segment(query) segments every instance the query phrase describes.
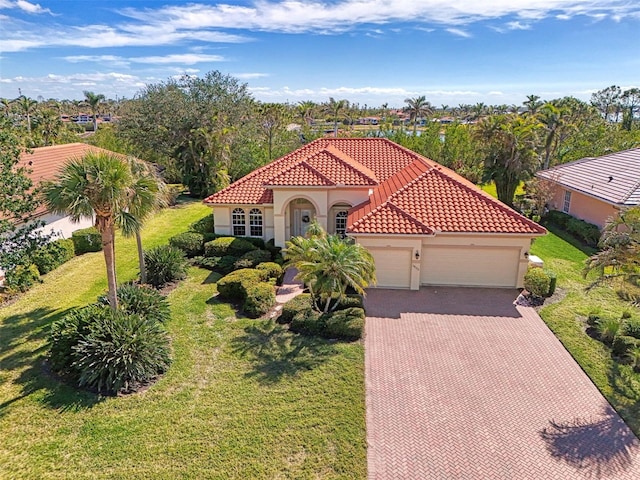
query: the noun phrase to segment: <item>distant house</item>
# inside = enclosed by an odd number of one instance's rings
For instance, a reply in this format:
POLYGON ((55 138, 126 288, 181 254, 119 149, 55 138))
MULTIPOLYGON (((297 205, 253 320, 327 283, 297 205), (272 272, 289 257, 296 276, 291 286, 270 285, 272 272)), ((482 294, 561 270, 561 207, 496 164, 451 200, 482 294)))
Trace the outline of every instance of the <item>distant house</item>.
POLYGON ((640 147, 594 158, 588 157, 538 172, 536 176, 550 181, 555 185, 553 196, 548 206, 552 209, 559 210, 603 228, 609 218, 615 216, 622 208, 640 205, 640 147))
POLYGON ((384 138, 325 138, 316 140, 236 181, 228 187, 206 198, 204 202, 213 208, 216 234, 274 239, 275 245, 282 246, 293 236, 304 235, 314 218, 331 234, 346 235, 366 247, 374 257, 379 287, 417 289, 422 285, 454 285, 513 288, 522 286, 532 239, 545 234, 545 229, 501 203, 453 171, 384 138))

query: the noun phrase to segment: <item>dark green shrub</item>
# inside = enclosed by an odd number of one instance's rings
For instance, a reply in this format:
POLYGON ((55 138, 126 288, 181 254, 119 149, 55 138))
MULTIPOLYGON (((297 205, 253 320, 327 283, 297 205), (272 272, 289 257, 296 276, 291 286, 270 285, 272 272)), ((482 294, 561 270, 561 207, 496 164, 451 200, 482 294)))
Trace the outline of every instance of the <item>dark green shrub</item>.
POLYGON ((5 285, 10 291, 17 292, 25 292, 31 288, 36 283, 40 282, 40 275, 38 269, 33 263, 29 265, 18 265, 9 270, 5 274, 5 285))
POLYGON ((635 338, 640 340, 640 319, 628 318, 624 320, 623 326, 624 334, 635 338))
POLYGON ((294 332, 309 335, 319 335, 325 329, 324 320, 321 316, 321 314, 315 310, 311 309, 307 310, 306 309, 298 312, 294 315, 290 323, 289 329, 294 332))
POLYGON ((547 274, 545 273, 543 269, 536 267, 529 268, 524 278, 524 287, 530 294, 536 297, 545 297, 549 292, 551 280, 547 274))
POLYGON ((601 341, 607 345, 611 345, 616 337, 622 330, 622 324, 621 320, 613 318, 603 318, 605 319, 600 319, 596 327, 601 341))
MULTIPOLYGON (((126 283, 119 286, 117 290, 117 295, 120 309, 127 314, 136 314, 144 318, 164 323, 170 319, 170 308, 166 297, 154 289, 147 286, 130 283, 126 283)), ((107 306, 108 302, 107 295, 98 297, 98 303, 107 306)))
POLYGON ((162 245, 144 252, 144 259, 147 270, 147 282, 157 288, 161 287, 168 283, 185 278, 188 263, 182 250, 176 248, 169 245, 162 245))
POLYGON ((242 255, 236 264, 236 268, 251 268, 255 267, 259 264, 265 262, 269 262, 271 259, 271 255, 269 251, 263 250, 252 250, 242 255))
POLYGON ((340 302, 335 308, 335 310, 342 310, 354 307, 363 309, 363 299, 361 295, 355 294, 350 294, 342 298, 340 302))
POLYGON ((74 250, 76 255, 81 255, 88 252, 96 252, 102 250, 102 244, 101 235, 95 227, 89 227, 89 228, 77 230, 72 233, 72 240, 74 244, 74 250))
POLYGON ((191 232, 185 232, 174 236, 169 239, 169 243, 170 245, 183 251, 188 258, 194 257, 198 255, 202 255, 204 252, 204 237, 201 233, 191 232))
POLYGON ((303 293, 286 302, 283 306, 281 313, 278 319, 278 323, 287 324, 291 323, 295 315, 301 312, 306 312, 313 309, 311 295, 307 293, 303 293))
POLYGON ((128 315, 122 312, 114 312, 105 308, 108 314, 98 316, 89 327, 89 332, 81 337, 74 349, 75 360, 71 366, 79 375, 79 385, 114 394, 133 390, 142 385, 146 384, 168 369, 170 362, 170 346, 168 336, 160 323, 134 315, 128 315))
POLYGON ((45 245, 36 251, 32 257, 32 262, 37 266, 38 270, 41 275, 48 273, 74 257, 75 253, 74 244, 71 239, 59 239, 45 245))
POLYGON ((594 308, 589 311, 586 322, 589 326, 596 327, 601 318, 601 316, 602 312, 600 308, 594 308))
POLYGON ((83 336, 89 332, 89 327, 97 318, 108 314, 108 309, 100 305, 89 305, 89 306, 73 310, 63 317, 63 318, 52 323, 49 336, 49 360, 52 370, 57 373, 74 375, 76 372, 72 369, 72 365, 75 360, 75 352, 74 348, 83 336))
POLYGON ((221 296, 228 299, 243 300, 246 298, 246 289, 249 285, 263 282, 267 279, 265 273, 261 271, 253 269, 240 269, 230 273, 221 278, 217 283, 217 289, 221 296))
POLYGON ((557 275, 554 271, 548 270, 544 270, 544 271, 550 279, 549 288, 546 296, 551 297, 555 292, 557 284, 557 275))
POLYGON ((624 335, 618 335, 613 339, 612 346, 612 351, 614 355, 621 357, 626 357, 631 350, 636 347, 640 345, 637 339, 633 337, 624 335))
POLYGON ((544 220, 548 222, 552 223, 564 229, 565 229, 568 221, 573 217, 570 215, 560 211, 556 210, 551 210, 544 216, 544 220))
POLYGON ((230 256, 240 257, 244 254, 257 248, 253 244, 245 240, 234 237, 220 237, 205 244, 205 256, 210 257, 231 255, 230 256))
POLYGON ((600 237, 601 233, 597 226, 579 219, 572 217, 566 223, 566 231, 589 245, 596 245, 600 237))
POLYGON ((273 239, 269 239, 265 244, 265 249, 269 251, 271 254, 274 261, 279 257, 281 257, 281 247, 275 246, 275 240, 273 239))
POLYGON ((224 235, 220 235, 215 233, 209 232, 205 233, 203 233, 204 242, 207 243, 218 238, 221 238, 226 236, 224 235))
POLYGON ((362 337, 364 328, 365 314, 363 308, 351 307, 343 310, 335 311, 331 313, 323 315, 325 328, 321 333, 322 336, 329 338, 335 338, 347 340, 356 340, 362 337))
POLYGON ((213 213, 212 213, 204 217, 191 224, 189 228, 190 231, 195 232, 202 234, 214 233, 214 220, 213 213))
POLYGON ((263 239, 262 238, 254 237, 238 236, 240 237, 234 237, 245 241, 246 241, 250 243, 259 249, 264 250, 266 249, 266 245, 263 239))
POLYGON ((261 282, 256 284, 253 283, 246 286, 246 296, 243 308, 244 312, 250 317, 257 318, 269 312, 276 302, 275 290, 274 286, 268 283, 261 282))
POLYGON ((184 185, 180 184, 167 184, 166 194, 167 206, 176 206, 178 197, 185 191, 184 185))
POLYGON ((282 280, 284 275, 284 271, 281 266, 274 262, 265 262, 258 264, 255 268, 259 270, 265 271, 269 279, 274 279, 278 285, 282 283, 282 280))

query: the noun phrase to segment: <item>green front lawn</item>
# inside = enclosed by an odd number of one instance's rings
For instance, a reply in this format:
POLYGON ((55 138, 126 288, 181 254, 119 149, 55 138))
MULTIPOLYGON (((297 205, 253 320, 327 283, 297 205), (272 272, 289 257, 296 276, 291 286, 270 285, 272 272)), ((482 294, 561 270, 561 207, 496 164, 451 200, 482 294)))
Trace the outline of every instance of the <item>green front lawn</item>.
POLYGON ((566 294, 560 301, 543 307, 540 312, 541 317, 560 340, 612 405, 636 434, 640 434, 640 375, 633 372, 630 366, 616 364, 611 358, 609 349, 602 343, 588 336, 584 330, 584 319, 593 309, 600 309, 603 315, 620 318, 621 313, 625 310, 633 310, 636 316, 640 316, 640 312, 618 298, 613 288, 601 287, 586 292, 585 288, 591 281, 582 277, 583 261, 594 251, 587 248, 582 250, 562 238, 566 238, 563 234, 552 229, 549 234, 535 241, 530 253, 540 256, 545 262, 545 267, 555 271, 558 275, 558 287, 562 294, 566 294))
MULTIPOLYGON (((77 257, 45 277, 43 282, 13 304, 0 309, 0 478, 167 478, 357 478, 366 477, 366 456, 364 410, 363 348, 361 343, 337 343, 289 334, 283 327, 261 320, 238 319, 232 307, 215 299, 217 274, 193 267, 188 278, 169 296, 174 316, 167 326, 172 338, 174 364, 166 375, 147 390, 133 395, 105 398, 67 386, 48 376, 44 363, 48 325, 71 308, 90 303, 107 287, 101 252, 77 257)), ((188 225, 211 211, 196 201, 163 211, 150 221, 143 234, 145 248, 165 243, 169 237, 186 229, 188 225)), ((118 281, 131 280, 138 273, 135 240, 117 238, 118 281)))

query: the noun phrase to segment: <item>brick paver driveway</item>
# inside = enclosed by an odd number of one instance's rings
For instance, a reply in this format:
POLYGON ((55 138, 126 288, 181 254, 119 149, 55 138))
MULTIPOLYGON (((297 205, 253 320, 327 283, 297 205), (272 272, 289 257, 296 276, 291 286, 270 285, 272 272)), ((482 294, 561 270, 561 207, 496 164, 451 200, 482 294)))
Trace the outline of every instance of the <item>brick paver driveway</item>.
POLYGON ((369 478, 373 480, 394 479, 498 479, 525 480, 591 478, 640 479, 640 455, 638 441, 533 309, 513 306, 517 291, 510 290, 444 288, 424 288, 418 291, 369 290, 366 302, 368 314, 365 339, 368 461, 369 478))

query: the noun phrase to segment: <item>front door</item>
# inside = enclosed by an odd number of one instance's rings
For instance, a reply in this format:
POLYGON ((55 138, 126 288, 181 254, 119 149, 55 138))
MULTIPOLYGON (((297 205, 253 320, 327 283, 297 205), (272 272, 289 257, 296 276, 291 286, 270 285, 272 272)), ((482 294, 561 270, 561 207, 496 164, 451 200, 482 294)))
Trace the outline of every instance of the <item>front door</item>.
POLYGON ((312 220, 312 210, 307 208, 296 208, 294 211, 294 236, 305 236, 310 224, 312 220))

